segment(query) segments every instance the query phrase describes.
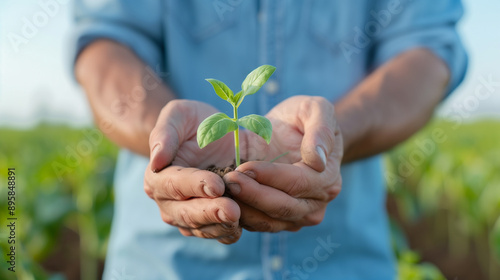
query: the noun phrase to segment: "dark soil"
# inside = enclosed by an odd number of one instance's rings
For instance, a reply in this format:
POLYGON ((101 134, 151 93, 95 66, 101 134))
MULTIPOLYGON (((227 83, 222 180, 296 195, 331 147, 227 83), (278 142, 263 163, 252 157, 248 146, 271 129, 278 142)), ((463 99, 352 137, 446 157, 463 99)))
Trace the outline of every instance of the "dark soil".
MULTIPOLYGON (((218 175, 222 178, 224 175, 235 170, 236 168, 236 164, 234 161, 230 166, 224 167, 217 167, 214 165, 212 165, 206 168, 206 170, 210 171, 217 174, 218 175)), ((226 184, 226 187, 223 196, 226 197, 232 198, 232 196, 229 189, 226 184)), ((241 164, 246 162, 246 160, 241 160, 241 164)))

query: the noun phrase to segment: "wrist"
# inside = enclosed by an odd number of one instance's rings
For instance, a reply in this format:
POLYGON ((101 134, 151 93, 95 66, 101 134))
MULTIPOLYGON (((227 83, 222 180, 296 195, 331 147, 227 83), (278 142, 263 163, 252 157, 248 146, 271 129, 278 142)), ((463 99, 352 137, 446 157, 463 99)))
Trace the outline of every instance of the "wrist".
POLYGON ((374 126, 374 117, 363 117, 369 113, 361 101, 354 102, 350 99, 344 99, 335 104, 336 117, 343 142, 343 156, 342 163, 347 163, 356 159, 356 149, 357 143, 366 138, 374 126))

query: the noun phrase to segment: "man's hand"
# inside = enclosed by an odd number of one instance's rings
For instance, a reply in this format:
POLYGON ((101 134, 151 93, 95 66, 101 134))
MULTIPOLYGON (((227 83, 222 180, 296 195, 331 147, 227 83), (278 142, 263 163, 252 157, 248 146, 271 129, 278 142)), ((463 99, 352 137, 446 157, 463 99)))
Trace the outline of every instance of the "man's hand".
POLYGON ((151 158, 150 163, 145 172, 145 191, 159 206, 162 218, 166 223, 178 227, 180 232, 186 236, 195 236, 205 238, 216 238, 220 243, 230 244, 238 241, 242 231, 239 225, 240 209, 235 201, 226 197, 222 197, 225 187, 223 180, 216 174, 210 171, 202 170, 212 164, 219 166, 225 166, 230 164, 234 158, 233 140, 230 134, 201 149, 197 146, 196 135, 197 127, 205 118, 218 111, 214 108, 201 102, 181 100, 173 100, 167 104, 161 112, 157 123, 150 136, 151 158))
POLYGON ((285 163, 272 163, 264 161, 249 162, 240 166, 237 172, 228 173, 225 178, 237 202, 222 196, 225 188, 224 183, 218 175, 203 169, 212 164, 219 166, 228 166, 234 160, 233 139, 229 134, 200 150, 196 141, 196 133, 199 123, 208 116, 216 112, 215 108, 200 102, 180 100, 171 101, 162 111, 150 138, 151 156, 150 165, 145 174, 145 192, 159 204, 162 217, 165 222, 178 227, 181 233, 188 236, 192 235, 204 238, 217 238, 220 242, 229 244, 237 241, 241 234, 240 220, 248 230, 266 231, 297 230, 302 226, 318 224, 322 219, 328 202, 334 198, 340 190, 341 181, 339 167, 342 155, 342 141, 334 115, 333 107, 325 98, 297 96, 283 102, 271 111, 267 116, 273 124, 273 139, 270 146, 262 145, 263 139, 248 131, 241 131, 242 159, 268 159, 287 152, 289 153, 278 160, 285 163), (239 193, 235 190, 236 184, 241 185, 239 193))
MULTIPOLYGON (((333 105, 323 97, 297 96, 288 99, 276 106, 267 116, 273 124, 273 137, 270 146, 266 149, 248 149, 250 157, 262 158, 263 154, 274 156, 287 152, 289 153, 279 160, 286 163, 273 163, 266 161, 257 161, 244 163, 234 172, 228 173, 224 178, 241 209, 241 215, 240 224, 246 229, 253 231, 277 232, 283 230, 297 231, 304 226, 317 225, 322 221, 326 210, 327 204, 337 196, 341 189, 341 181, 340 168, 343 152, 342 137, 336 121, 333 105)), ((252 142, 259 143, 258 139, 254 136, 248 135, 247 145, 252 146, 252 142)))

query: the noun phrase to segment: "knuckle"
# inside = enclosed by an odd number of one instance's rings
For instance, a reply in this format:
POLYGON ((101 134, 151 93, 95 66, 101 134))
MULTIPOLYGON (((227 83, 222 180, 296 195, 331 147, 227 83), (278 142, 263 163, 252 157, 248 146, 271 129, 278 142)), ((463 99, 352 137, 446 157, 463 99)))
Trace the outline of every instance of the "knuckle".
POLYGON ((192 236, 194 235, 192 231, 187 229, 182 228, 178 228, 179 232, 184 236, 192 236))
POLYGON ((197 229, 200 227, 200 224, 197 222, 195 220, 189 212, 185 209, 181 209, 179 212, 179 218, 181 222, 181 224, 188 228, 197 229))
POLYGON ((152 199, 154 199, 154 194, 153 190, 148 184, 144 184, 144 190, 145 192, 148 196, 149 197, 152 199))
POLYGON ((331 103, 325 98, 321 96, 313 96, 311 99, 311 101, 315 103, 315 105, 325 106, 326 105, 330 105, 331 103))
POLYGON ((301 102, 299 105, 299 112, 298 110, 299 119, 306 120, 304 119, 308 119, 312 112, 312 105, 309 99, 305 99, 307 100, 301 102))
POLYGON ((174 220, 172 216, 162 211, 161 214, 161 218, 164 223, 175 226, 174 220))
POLYGON ((310 214, 305 217, 306 225, 308 226, 312 226, 319 225, 323 220, 324 216, 324 212, 322 211, 318 211, 314 213, 312 213, 310 214))
POLYGON ((186 197, 180 189, 179 187, 175 186, 171 177, 169 175, 166 179, 165 177, 166 182, 164 184, 165 187, 164 187, 166 195, 170 198, 178 201, 187 199, 186 198, 186 197))
POLYGON ((333 200, 334 199, 339 195, 341 188, 336 186, 331 186, 327 191, 327 197, 326 201, 328 202, 333 200))
POLYGON ((162 110, 163 111, 167 112, 173 109, 182 105, 184 101, 179 99, 175 99, 170 101, 166 104, 162 110))
POLYGON ((165 113, 169 114, 173 112, 177 112, 181 111, 182 112, 186 112, 190 110, 189 106, 192 101, 179 99, 175 99, 170 101, 169 101, 165 107, 164 106, 165 113))
POLYGON ((340 175, 339 175, 332 185, 328 186, 328 187, 326 190, 325 198, 324 200, 325 202, 329 202, 336 198, 340 193, 342 188, 342 179, 340 175))

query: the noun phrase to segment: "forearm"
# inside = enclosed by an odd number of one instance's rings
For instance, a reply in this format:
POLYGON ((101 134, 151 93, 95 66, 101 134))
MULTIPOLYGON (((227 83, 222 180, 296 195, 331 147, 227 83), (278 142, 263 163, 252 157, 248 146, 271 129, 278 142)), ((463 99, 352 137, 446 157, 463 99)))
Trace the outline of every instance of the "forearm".
POLYGON ((343 135, 344 149, 344 157, 343 162, 348 162, 382 152, 392 147, 406 139, 425 125, 432 115, 435 108, 443 97, 450 74, 448 69, 443 62, 429 51, 424 49, 415 49, 404 53, 380 67, 336 104, 336 115, 343 135))
POLYGON ((91 106, 96 123, 107 137, 120 146, 145 156, 149 156, 149 135, 155 124, 160 111, 167 102, 175 98, 174 94, 168 89, 147 65, 140 60, 133 52, 124 46, 110 40, 99 40, 86 47, 79 56, 75 66, 76 79, 83 87, 91 106))

